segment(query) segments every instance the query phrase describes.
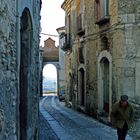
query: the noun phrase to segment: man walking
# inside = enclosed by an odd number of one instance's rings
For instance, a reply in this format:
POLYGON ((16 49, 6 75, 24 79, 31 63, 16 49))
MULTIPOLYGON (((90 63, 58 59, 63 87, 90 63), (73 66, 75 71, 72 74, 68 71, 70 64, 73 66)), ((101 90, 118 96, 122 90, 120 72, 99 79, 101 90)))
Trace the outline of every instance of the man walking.
POLYGON ((125 140, 125 138, 127 134, 127 132, 134 117, 134 111, 131 105, 128 101, 128 97, 127 95, 123 95, 120 97, 120 101, 117 102, 113 105, 111 113, 111 122, 113 126, 117 128, 117 130, 118 140, 125 140))

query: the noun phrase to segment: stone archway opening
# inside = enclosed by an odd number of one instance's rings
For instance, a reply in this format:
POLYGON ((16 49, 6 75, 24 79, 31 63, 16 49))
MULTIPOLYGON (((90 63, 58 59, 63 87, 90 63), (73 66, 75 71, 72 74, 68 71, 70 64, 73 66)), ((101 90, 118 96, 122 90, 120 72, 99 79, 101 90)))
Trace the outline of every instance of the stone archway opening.
POLYGON ((29 70, 31 58, 31 47, 32 29, 32 23, 29 10, 26 8, 25 8, 20 19, 21 26, 20 31, 20 38, 21 46, 20 51, 21 49, 20 58, 20 92, 20 102, 19 106, 20 124, 20 140, 26 140, 27 138, 27 129, 28 123, 27 125, 28 117, 28 105, 29 87, 30 83, 29 78, 29 70))
POLYGON ((101 52, 98 58, 98 108, 102 113, 102 111, 106 113, 106 115, 110 116, 109 115, 111 110, 112 104, 112 57, 110 53, 106 50, 105 50, 101 52))
POLYGON ((108 113, 109 113, 109 63, 108 59, 104 57, 105 58, 102 58, 100 62, 102 75, 102 81, 103 95, 103 110, 108 113))
POLYGON ((51 64, 46 64, 43 69, 43 84, 42 82, 43 86, 42 84, 43 89, 43 93, 44 95, 50 93, 57 93, 58 88, 57 84, 58 86, 57 82, 58 84, 57 80, 58 80, 57 76, 58 78, 57 71, 57 67, 56 69, 55 65, 51 64))

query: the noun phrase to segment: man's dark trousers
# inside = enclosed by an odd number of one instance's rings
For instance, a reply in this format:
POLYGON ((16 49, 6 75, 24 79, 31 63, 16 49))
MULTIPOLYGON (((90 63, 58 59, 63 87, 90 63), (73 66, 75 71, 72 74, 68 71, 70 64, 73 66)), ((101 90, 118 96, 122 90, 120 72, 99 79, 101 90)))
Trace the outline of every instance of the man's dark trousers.
POLYGON ((125 140, 126 134, 127 136, 128 126, 126 122, 123 127, 124 128, 117 128, 118 140, 125 140))

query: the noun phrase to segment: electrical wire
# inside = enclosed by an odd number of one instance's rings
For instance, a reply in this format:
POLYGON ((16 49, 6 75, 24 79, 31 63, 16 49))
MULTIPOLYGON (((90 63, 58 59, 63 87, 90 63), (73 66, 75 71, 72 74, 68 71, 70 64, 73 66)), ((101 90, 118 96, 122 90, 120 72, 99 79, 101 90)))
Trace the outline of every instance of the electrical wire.
POLYGON ((49 36, 58 37, 60 36, 58 35, 56 35, 44 33, 40 33, 40 34, 49 36))

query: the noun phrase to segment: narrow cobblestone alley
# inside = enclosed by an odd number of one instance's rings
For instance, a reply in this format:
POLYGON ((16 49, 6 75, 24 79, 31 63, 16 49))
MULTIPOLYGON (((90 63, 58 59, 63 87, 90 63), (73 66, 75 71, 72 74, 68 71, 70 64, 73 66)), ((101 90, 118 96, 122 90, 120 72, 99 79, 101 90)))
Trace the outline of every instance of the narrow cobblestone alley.
MULTIPOLYGON (((53 95, 48 95, 41 99, 40 104, 40 140, 87 140, 117 140, 116 134, 116 130, 113 129, 83 114, 78 113, 74 111, 71 109, 65 107, 63 103, 64 102, 59 102, 57 96, 53 95)), ((128 135, 126 140, 132 140, 128 135)))

